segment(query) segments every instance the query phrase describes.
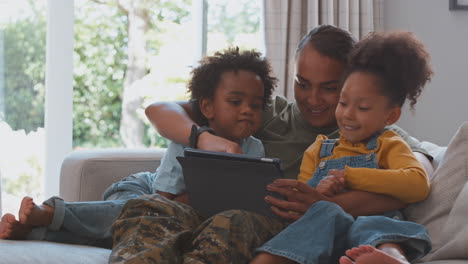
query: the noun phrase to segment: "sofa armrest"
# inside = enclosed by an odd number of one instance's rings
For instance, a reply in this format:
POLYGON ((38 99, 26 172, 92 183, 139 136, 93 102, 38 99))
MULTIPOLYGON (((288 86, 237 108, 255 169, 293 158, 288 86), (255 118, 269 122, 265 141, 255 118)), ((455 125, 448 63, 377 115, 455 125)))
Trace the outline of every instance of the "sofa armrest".
POLYGON ((165 149, 156 149, 103 149, 74 151, 67 155, 62 163, 60 175, 60 195, 66 201, 84 201, 101 200, 103 191, 113 183, 118 181, 127 176, 136 173, 146 171, 150 171, 154 172, 159 165, 165 149))

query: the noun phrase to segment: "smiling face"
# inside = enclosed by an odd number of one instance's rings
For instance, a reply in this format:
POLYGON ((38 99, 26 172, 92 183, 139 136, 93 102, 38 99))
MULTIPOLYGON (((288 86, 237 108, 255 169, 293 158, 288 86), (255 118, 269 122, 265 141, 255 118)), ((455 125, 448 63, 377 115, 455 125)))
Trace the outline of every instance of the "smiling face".
POLYGON ((379 89, 380 86, 378 77, 372 73, 354 72, 346 78, 338 105, 336 109, 336 118, 342 137, 353 143, 365 142, 376 133, 384 129, 385 125, 390 125, 394 123, 399 119, 401 112, 401 108, 390 104, 389 98, 381 93, 379 89))
POLYGON ((262 80, 253 72, 242 70, 236 72, 230 71, 222 74, 214 95, 212 99, 202 98, 200 101, 200 108, 202 112, 208 120, 209 126, 215 131, 217 135, 235 142, 239 142, 255 133, 260 126, 264 99, 264 86, 262 80))
POLYGON ((336 125, 335 110, 339 99, 340 91, 340 79, 344 70, 345 64, 337 60, 322 55, 313 48, 311 44, 307 44, 303 49, 299 55, 296 66, 296 71, 294 87, 295 98, 299 109, 303 117, 311 126, 318 127, 328 127, 336 125))

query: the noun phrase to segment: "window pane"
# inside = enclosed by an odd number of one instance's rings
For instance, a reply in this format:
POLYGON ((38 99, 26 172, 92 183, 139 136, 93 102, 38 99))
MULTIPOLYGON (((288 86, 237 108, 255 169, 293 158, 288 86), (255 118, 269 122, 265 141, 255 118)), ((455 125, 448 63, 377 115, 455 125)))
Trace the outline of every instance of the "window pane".
POLYGON ((74 123, 73 144, 75 148, 116 147, 166 147, 167 141, 158 135, 144 116, 144 109, 150 102, 166 100, 186 100, 185 85, 190 70, 189 65, 193 63, 194 41, 192 36, 193 26, 191 22, 191 0, 133 1, 131 6, 121 6, 102 4, 85 0, 75 0, 74 103, 74 123))
MULTIPOLYGON (((131 6, 103 4, 85 0, 75 0, 74 103, 74 115, 73 144, 75 148, 116 147, 167 147, 167 140, 159 136, 144 115, 144 109, 150 102, 168 100, 186 100, 186 84, 191 68, 198 53, 196 41, 200 41, 199 36, 194 36, 194 28, 198 22, 192 20, 192 0, 133 1, 131 6)), ((261 0, 254 1, 246 0, 239 1, 208 1, 210 14, 208 18, 209 27, 208 46, 210 51, 218 50, 234 44, 244 48, 256 48, 261 51, 263 46, 259 29, 261 0)))
POLYGON ((207 21, 208 27, 207 50, 207 54, 211 54, 216 51, 231 46, 237 46, 242 49, 255 49, 261 52, 264 50, 262 39, 262 30, 260 27, 262 0, 240 0, 236 1, 224 0, 208 0, 208 14, 207 21))
POLYGON ((0 159, 0 168, 3 211, 17 214, 20 201, 23 196, 28 195, 39 201, 43 201, 44 138, 45 133, 44 128, 45 56, 46 21, 46 0, 35 1, 17 0, 0 0, 0 7, 0 159))

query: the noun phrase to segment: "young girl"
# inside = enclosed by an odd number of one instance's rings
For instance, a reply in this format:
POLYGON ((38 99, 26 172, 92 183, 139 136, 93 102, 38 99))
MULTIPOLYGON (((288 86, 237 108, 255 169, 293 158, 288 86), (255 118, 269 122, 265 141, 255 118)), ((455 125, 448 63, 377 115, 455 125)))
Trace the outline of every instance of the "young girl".
MULTIPOLYGON (((0 239, 20 239, 43 240, 66 243, 90 245, 110 248, 112 246, 111 227, 127 200, 146 194, 157 193, 170 199, 185 201, 184 191, 185 187, 182 175, 182 170, 175 156, 182 156, 185 146, 171 142, 162 160, 159 169, 154 173, 146 172, 132 175, 108 188, 104 195, 106 201, 101 201, 66 203, 58 197, 53 197, 40 205, 36 205, 31 198, 25 197, 22 202, 19 214, 19 221, 11 214, 4 215, 0 224, 0 239)), ((269 101, 277 80, 271 76, 271 69, 268 61, 255 51, 240 51, 234 47, 214 54, 203 59, 198 67, 193 69, 189 86, 194 112, 201 125, 209 126, 216 135, 233 141, 240 145, 244 154, 255 156, 265 156, 262 142, 250 136, 259 128, 263 108, 269 101)), ((195 148, 197 136, 201 133, 210 133, 207 127, 195 127, 192 142, 195 148)))
MULTIPOLYGON (((316 188, 321 193, 330 197, 345 190, 345 188, 390 195, 405 203, 421 201, 429 194, 429 182, 425 171, 408 146, 397 134, 384 128, 394 123, 399 119, 402 106, 406 99, 410 100, 413 107, 425 84, 430 78, 432 74, 428 61, 428 55, 423 46, 410 33, 373 34, 361 41, 351 54, 349 64, 336 113, 337 122, 340 129, 340 139, 331 140, 324 136, 318 136, 316 141, 305 151, 298 179, 316 188)), ((408 263, 422 257, 430 251, 430 239, 424 227, 414 223, 403 221, 399 211, 385 212, 379 216, 360 216, 355 219, 339 206, 324 199, 315 203, 303 216, 257 250, 260 254, 251 263, 337 263, 339 256, 344 255, 346 249, 356 247, 346 252, 347 257, 340 258, 340 264, 359 263, 408 263), (372 247, 383 248, 382 252, 372 247)), ((268 188, 272 191, 281 192, 280 186, 284 183, 280 180, 268 188)))

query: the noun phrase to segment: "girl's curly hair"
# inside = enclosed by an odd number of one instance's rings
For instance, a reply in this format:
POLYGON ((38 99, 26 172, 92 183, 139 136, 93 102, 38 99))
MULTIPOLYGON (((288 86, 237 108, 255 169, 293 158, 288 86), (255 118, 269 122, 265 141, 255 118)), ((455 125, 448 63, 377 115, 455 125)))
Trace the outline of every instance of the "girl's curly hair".
POLYGON ((431 80, 433 73, 429 62, 430 56, 425 47, 411 32, 393 32, 391 33, 372 33, 358 43, 355 48, 350 54, 348 67, 345 78, 354 72, 359 71, 375 74, 379 77, 381 83, 380 87, 383 95, 388 96, 393 104, 402 107, 407 98, 410 102, 410 106, 412 110, 420 94, 426 83, 431 80))
POLYGON ((272 69, 270 64, 267 59, 258 52, 253 50, 240 51, 238 47, 232 47, 215 53, 211 56, 206 56, 200 61, 198 66, 191 71, 191 78, 188 84, 188 92, 190 92, 193 111, 197 118, 206 123, 206 121, 200 111, 198 102, 200 98, 213 98, 221 77, 224 72, 235 72, 242 70, 252 72, 259 76, 263 83, 264 87, 264 95, 263 108, 270 102, 272 93, 276 86, 277 80, 272 74, 272 69))

